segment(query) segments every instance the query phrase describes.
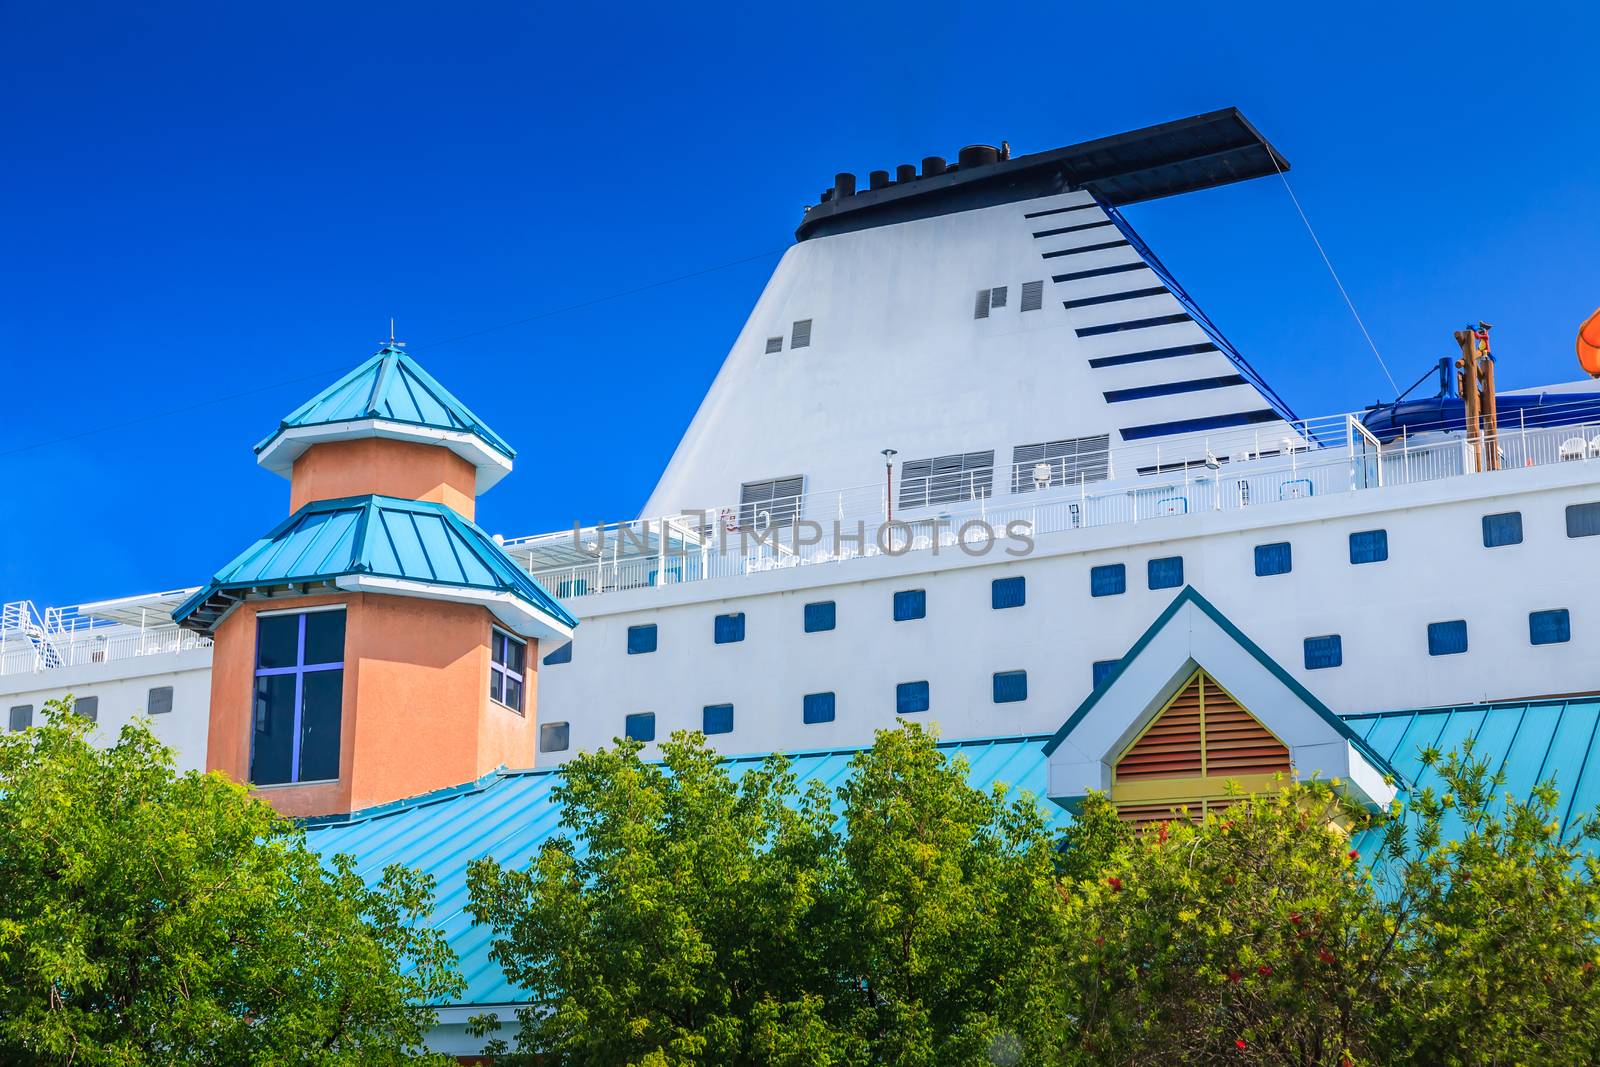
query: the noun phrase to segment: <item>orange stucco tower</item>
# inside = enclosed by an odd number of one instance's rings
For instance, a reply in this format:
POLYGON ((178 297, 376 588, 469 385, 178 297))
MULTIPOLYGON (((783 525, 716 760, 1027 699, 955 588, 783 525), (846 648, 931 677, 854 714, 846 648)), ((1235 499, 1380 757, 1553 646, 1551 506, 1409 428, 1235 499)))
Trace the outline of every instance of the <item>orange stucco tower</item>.
POLYGON ((291 515, 222 570, 173 614, 183 626, 214 636, 214 652, 207 766, 249 783, 283 813, 296 816, 337 815, 472 781, 502 766, 531 766, 536 758, 538 641, 569 637, 577 621, 473 522, 476 497, 510 471, 515 452, 396 345, 391 344, 291 414, 256 449, 259 464, 290 479, 291 515))

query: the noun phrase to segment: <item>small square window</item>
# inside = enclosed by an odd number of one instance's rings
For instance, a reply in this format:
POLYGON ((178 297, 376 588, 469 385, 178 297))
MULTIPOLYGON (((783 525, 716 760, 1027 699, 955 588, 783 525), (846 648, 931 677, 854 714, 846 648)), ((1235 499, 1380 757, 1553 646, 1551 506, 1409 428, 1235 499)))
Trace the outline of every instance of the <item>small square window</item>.
POLYGON ((714 643, 719 644, 742 642, 745 637, 745 616, 743 612, 717 615, 714 622, 714 643))
POLYGON ((834 721, 836 710, 835 694, 831 692, 806 694, 803 699, 803 722, 809 725, 834 721))
POLYGON ((1565 510, 1567 537, 1573 538, 1600 535, 1600 502, 1570 505, 1565 510))
POLYGON ((1519 544, 1523 541, 1522 515, 1519 511, 1509 512, 1482 516, 1482 538, 1485 547, 1498 547, 1519 544))
POLYGON ((652 624, 629 626, 627 634, 627 651, 629 655, 652 653, 657 651, 657 624, 652 624))
POLYGON ((923 712, 929 710, 929 683, 924 680, 901 683, 897 686, 896 697, 896 714, 907 714, 923 712))
POLYGON ((1093 567, 1091 571, 1091 596, 1098 597, 1123 594, 1126 590, 1126 569, 1123 563, 1093 567))
POLYGON ((1178 556, 1152 559, 1148 563, 1148 585, 1151 590, 1179 587, 1184 584, 1183 558, 1178 556))
POLYGON ((1304 639, 1304 665, 1307 670, 1332 668, 1342 666, 1342 643, 1340 635, 1326 635, 1304 639))
POLYGON ((99 696, 76 697, 73 703, 73 710, 75 714, 91 722, 97 722, 99 696))
POLYGON ((544 665, 553 665, 566 664, 572 662, 572 641, 569 640, 549 653, 543 659, 544 665))
POLYGON ((9 707, 9 729, 12 733, 31 728, 34 709, 32 705, 20 705, 9 707))
POLYGON ((1254 552, 1255 560, 1255 575, 1259 577, 1288 573, 1292 571, 1292 550, 1289 542, 1279 542, 1255 546, 1254 552))
POLYGON ((1356 532, 1349 535, 1349 556, 1351 564, 1364 564, 1384 561, 1388 559, 1387 530, 1376 530, 1356 532))
POLYGON ((733 729, 734 713, 734 708, 732 704, 717 704, 703 706, 703 721, 702 732, 707 735, 731 733, 733 729))
POLYGON ((1570 615, 1568 609, 1552 609, 1533 612, 1529 615, 1530 642, 1536 645, 1570 642, 1570 615))
POLYGON ((1006 671, 993 674, 993 702, 998 703, 1019 702, 1027 700, 1027 676, 1025 671, 1006 671))
POLYGON ((156 715, 170 713, 173 708, 174 689, 171 685, 149 688, 146 703, 146 714, 153 716, 156 715))
POLYGON ((804 608, 804 632, 809 633, 830 631, 836 628, 836 606, 834 601, 807 603, 804 608))
POLYGON ((625 717, 625 734, 626 738, 643 742, 651 742, 655 740, 656 734, 656 718, 655 713, 632 713, 625 717))
POLYGON ((1092 682, 1093 688, 1098 689, 1108 680, 1121 661, 1117 659, 1097 661, 1092 664, 1092 682))
POLYGON ((993 580, 991 586, 991 607, 996 610, 1025 606, 1026 592, 1025 577, 1018 576, 993 580))
POLYGON ((1450 621, 1430 623, 1427 628, 1429 656, 1439 656, 1465 653, 1468 649, 1467 625, 1464 619, 1450 621))
POLYGON ((540 725, 539 746, 541 752, 557 752, 569 750, 570 742, 570 728, 568 722, 553 722, 540 725))
POLYGON ((893 600, 893 621, 908 621, 926 617, 926 601, 925 590, 896 591, 893 600))

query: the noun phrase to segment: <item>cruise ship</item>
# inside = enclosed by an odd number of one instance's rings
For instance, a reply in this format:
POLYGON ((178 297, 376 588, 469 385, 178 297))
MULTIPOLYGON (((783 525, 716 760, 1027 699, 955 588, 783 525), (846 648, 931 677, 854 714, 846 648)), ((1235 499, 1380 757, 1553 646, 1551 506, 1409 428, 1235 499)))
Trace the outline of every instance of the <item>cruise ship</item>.
POLYGON ((1440 324, 1441 350, 1414 360, 1412 389, 1366 411, 1305 415, 1261 376, 1130 225, 1124 207, 1181 195, 1203 211, 1205 189, 1284 174, 1290 164, 1237 110, 1228 109, 1030 155, 983 145, 832 181, 809 208, 638 517, 521 536, 491 536, 474 522, 475 498, 515 471, 515 440, 539 426, 490 428, 399 344, 386 345, 269 429, 255 460, 290 480, 289 512, 252 544, 195 551, 196 586, 61 608, 7 602, 0 626, 0 699, 12 730, 27 728, 46 699, 70 692, 104 736, 144 714, 186 767, 226 770, 311 827, 318 847, 419 863, 440 878, 441 911, 470 977, 464 1003, 440 1007, 439 1047, 471 1052, 465 1018, 518 1001, 461 911, 460 876, 470 858, 527 854, 558 828, 547 795, 563 761, 628 736, 652 747, 678 730, 700 731, 729 759, 792 752, 803 775, 827 778, 879 731, 911 717, 932 726, 979 778, 1027 787, 1063 819, 1089 790, 1108 790, 1129 819, 1223 801, 1225 779, 1260 786, 1277 771, 1339 779, 1360 801, 1381 806, 1418 781, 1417 749, 1474 737, 1525 786, 1555 774, 1572 812, 1600 800, 1600 668, 1580 649, 1600 631, 1600 394, 1584 379, 1538 388, 1497 373, 1487 324, 1440 324))

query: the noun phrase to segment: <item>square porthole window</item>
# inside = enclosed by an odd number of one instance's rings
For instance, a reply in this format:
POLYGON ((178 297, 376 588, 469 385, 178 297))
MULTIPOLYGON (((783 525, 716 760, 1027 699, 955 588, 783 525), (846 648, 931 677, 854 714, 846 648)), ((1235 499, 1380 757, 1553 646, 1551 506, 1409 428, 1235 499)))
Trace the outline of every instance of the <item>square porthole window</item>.
POLYGON ((1468 649, 1467 625, 1465 620, 1453 620, 1428 624, 1427 630, 1429 654, 1433 656, 1451 655, 1465 653, 1468 649))
POLYGON ((86 696, 77 698, 73 701, 73 709, 74 713, 90 722, 98 722, 98 696, 86 696))
POLYGON ((1570 505, 1565 509, 1566 529, 1568 538, 1573 538, 1600 535, 1600 502, 1570 505))
POLYGON ((1351 564, 1365 564, 1386 561, 1388 557, 1387 530, 1374 530, 1357 532, 1349 534, 1349 559, 1351 564))
POLYGON ((1014 608, 1024 606, 1026 602, 1026 585, 1024 576, 994 579, 991 584, 991 607, 996 610, 1014 608))
POLYGON ((1184 579, 1183 557, 1178 556, 1152 559, 1148 563, 1148 585, 1151 590, 1179 587, 1183 585, 1184 579))
POLYGON ((809 633, 830 631, 836 628, 836 604, 832 601, 807 603, 804 608, 804 632, 809 633))
POLYGON ((643 742, 651 742, 655 740, 656 734, 656 717, 654 712, 627 714, 625 721, 625 734, 626 738, 643 742))
POLYGON ((900 683, 897 687, 896 696, 896 714, 910 714, 928 711, 929 705, 929 684, 926 680, 900 683))
POLYGON ((1304 640, 1304 666, 1308 670, 1334 668, 1342 665, 1342 641, 1340 635, 1324 635, 1315 637, 1309 637, 1304 640))
POLYGON ((1028 693, 1026 671, 1014 671, 998 672, 993 675, 993 701, 997 703, 1020 702, 1026 700, 1028 693))
POLYGON ((734 706, 729 703, 703 706, 703 713, 702 732, 707 735, 730 733, 733 729, 734 715, 734 706))
POLYGON ((834 721, 836 712, 836 701, 834 692, 806 694, 803 699, 803 723, 808 724, 817 724, 834 721))
POLYGON ((1568 609, 1552 609, 1529 613, 1530 643, 1536 645, 1570 642, 1570 614, 1568 609))
POLYGON ((31 705, 10 706, 8 720, 8 727, 11 732, 17 732, 28 729, 32 724, 34 707, 31 705))
POLYGON ((742 642, 745 637, 745 615, 741 612, 716 616, 714 626, 714 643, 719 644, 742 642))
POLYGON ((1288 573, 1292 571, 1292 550, 1289 542, 1279 542, 1255 546, 1254 552, 1255 562, 1255 575, 1259 577, 1288 573))
POLYGON ((540 752, 557 752, 569 750, 570 742, 570 727, 568 722, 553 722, 540 724, 539 743, 540 752))
POLYGON ((631 655, 652 653, 658 650, 658 633, 656 624, 629 626, 627 633, 627 653, 631 655))
POLYGON ((1126 568, 1123 563, 1099 566, 1091 568, 1091 596, 1098 597, 1123 594, 1126 590, 1126 568))
POLYGON ((1523 540, 1523 525, 1521 511, 1513 511, 1482 516, 1482 539, 1485 547, 1499 547, 1520 544, 1523 540))
POLYGON ((921 619, 926 616, 926 599, 925 590, 918 589, 895 592, 893 600, 893 618, 895 622, 921 619))
POLYGON ((148 689, 146 704, 146 714, 153 716, 156 715, 170 713, 173 708, 173 702, 174 690, 172 686, 161 686, 148 689))

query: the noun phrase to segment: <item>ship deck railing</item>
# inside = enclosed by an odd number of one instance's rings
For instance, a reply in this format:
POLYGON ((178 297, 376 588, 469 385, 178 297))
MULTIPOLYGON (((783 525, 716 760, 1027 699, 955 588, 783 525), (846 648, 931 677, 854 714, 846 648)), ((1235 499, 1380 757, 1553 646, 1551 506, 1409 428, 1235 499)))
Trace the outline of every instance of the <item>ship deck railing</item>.
POLYGON ((1019 540, 1079 530, 1167 522, 1200 513, 1254 510, 1316 498, 1569 462, 1600 463, 1600 422, 1534 427, 1501 427, 1497 439, 1474 442, 1454 428, 1425 429, 1381 444, 1353 415, 1318 421, 1239 448, 1240 435, 1227 442, 1202 441, 1186 450, 1167 443, 1163 460, 1152 447, 1129 456, 1110 449, 1103 462, 1074 460, 1078 478, 1061 485, 1055 466, 1032 485, 1033 463, 931 479, 910 494, 917 506, 907 507, 904 486, 860 486, 767 502, 707 508, 659 518, 589 526, 503 542, 508 552, 552 593, 563 600, 881 556, 946 550, 999 557, 1019 540))
POLYGON ((184 629, 171 622, 171 609, 194 590, 174 590, 166 592, 72 607, 49 607, 40 612, 31 601, 11 601, 0 607, 0 676, 12 676, 142 657, 167 657, 211 645, 211 639, 184 629))

